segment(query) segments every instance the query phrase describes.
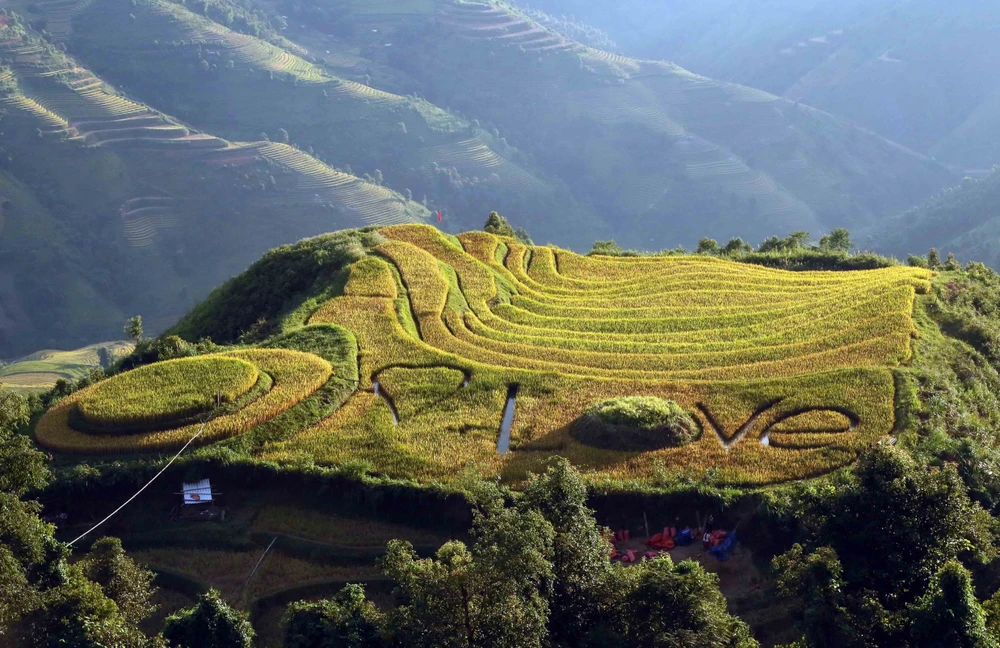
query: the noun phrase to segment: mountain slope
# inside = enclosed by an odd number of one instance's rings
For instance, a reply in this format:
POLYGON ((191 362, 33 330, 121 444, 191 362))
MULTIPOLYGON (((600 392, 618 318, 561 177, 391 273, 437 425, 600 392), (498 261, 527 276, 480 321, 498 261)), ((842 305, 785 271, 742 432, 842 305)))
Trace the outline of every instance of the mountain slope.
MULTIPOLYGON (((762 230, 817 229, 868 224, 887 213, 905 209, 950 178, 944 170, 927 159, 828 114, 746 87, 715 81, 667 63, 636 60, 588 48, 546 30, 506 5, 440 2, 417 29, 410 18, 385 57, 427 84, 429 97, 477 115, 514 134, 548 172, 562 176, 579 195, 587 195, 603 213, 613 212, 626 229, 661 224, 688 240, 700 233, 757 237, 762 230), (699 226, 685 228, 695 208, 699 226)), ((385 31, 394 17, 367 23, 385 31)))
POLYGON ((578 206, 559 187, 534 174, 511 148, 470 122, 419 99, 379 90, 353 80, 338 77, 300 56, 301 50, 280 47, 266 40, 233 30, 177 4, 163 0, 97 0, 75 15, 69 43, 72 50, 94 68, 149 102, 203 128, 233 139, 257 138, 261 132, 283 141, 286 137, 338 166, 381 177, 400 192, 428 198, 448 212, 450 219, 466 225, 482 221, 484 208, 491 207, 515 213, 540 233, 558 230, 551 220, 573 208, 578 217, 587 218, 587 208, 578 206))
POLYGON ((0 290, 4 296, 0 324, 0 357, 10 357, 41 347, 69 347, 118 333, 126 314, 142 313, 155 329, 278 242, 298 239, 335 227, 411 222, 429 217, 427 210, 382 187, 344 174, 289 146, 267 142, 233 143, 194 130, 114 91, 99 78, 21 24, 10 23, 0 33, 0 127, 1 131, 0 204, 4 204, 0 232, 0 290))
POLYGON ((933 246, 943 254, 953 252, 961 262, 977 261, 1000 269, 1000 169, 994 169, 987 177, 977 180, 967 177, 961 185, 946 190, 924 204, 885 222, 868 232, 867 238, 871 246, 903 257, 908 253, 916 252, 923 253, 933 246))
POLYGON ((677 2, 651 3, 628 0, 621 2, 565 0, 541 0, 531 3, 549 11, 572 13, 609 30, 628 53, 670 59, 704 74, 766 89, 855 121, 887 137, 961 167, 984 169, 1000 161, 996 135, 1000 132, 1000 76, 993 62, 1000 53, 1000 15, 996 3, 986 0, 946 3, 929 0, 789 0, 677 2))

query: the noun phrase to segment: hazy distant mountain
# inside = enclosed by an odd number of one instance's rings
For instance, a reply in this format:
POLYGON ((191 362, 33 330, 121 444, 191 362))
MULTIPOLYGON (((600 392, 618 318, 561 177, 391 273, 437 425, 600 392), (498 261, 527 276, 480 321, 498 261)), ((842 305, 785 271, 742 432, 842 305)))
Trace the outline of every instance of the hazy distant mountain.
POLYGON ((531 4, 551 13, 570 13, 607 31, 628 54, 669 59, 702 74, 758 87, 848 118, 881 134, 949 163, 968 168, 987 168, 1000 160, 1000 71, 994 63, 1000 55, 1000 5, 989 0, 943 2, 933 0, 755 0, 749 2, 672 0, 668 2, 548 0, 534 0, 531 4))

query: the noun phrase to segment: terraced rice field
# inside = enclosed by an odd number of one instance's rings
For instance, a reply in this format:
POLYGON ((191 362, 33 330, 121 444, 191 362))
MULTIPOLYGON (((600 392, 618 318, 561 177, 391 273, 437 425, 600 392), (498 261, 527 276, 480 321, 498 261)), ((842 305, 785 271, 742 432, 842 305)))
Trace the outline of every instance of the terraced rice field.
POLYGON ((156 452, 179 448, 201 430, 197 443, 204 444, 238 435, 287 411, 325 384, 332 372, 330 363, 314 355, 295 351, 253 349, 191 359, 199 367, 180 378, 173 372, 173 390, 210 400, 214 389, 227 393, 225 400, 235 400, 235 406, 227 410, 199 409, 194 417, 190 408, 176 409, 173 402, 165 404, 160 395, 166 393, 165 377, 158 369, 170 363, 160 363, 124 373, 77 392, 61 401, 41 418, 35 430, 36 439, 42 446, 59 452, 92 454, 109 453, 156 452), (223 362, 233 360, 254 370, 255 386, 249 389, 242 373, 235 382, 232 372, 221 371, 216 359, 223 362), (111 398, 121 385, 136 386, 131 390, 139 396, 131 401, 111 398), (138 430, 150 427, 150 420, 157 424, 147 431, 138 430))
POLYGON ((383 474, 444 481, 465 469, 517 481, 553 453, 567 456, 595 481, 648 485, 680 473, 699 475, 710 469, 722 484, 759 485, 818 475, 852 462, 858 451, 888 434, 894 425, 892 368, 909 359, 914 294, 928 289, 930 272, 906 268, 844 273, 790 273, 702 257, 611 258, 583 257, 550 247, 528 247, 484 233, 462 234, 460 247, 428 226, 400 226, 380 230, 390 240, 352 274, 344 295, 322 306, 311 321, 337 323, 357 333, 361 355, 362 389, 332 418, 267 452, 268 459, 303 451, 331 464, 362 458, 383 474), (674 399, 695 416, 702 432, 689 446, 648 451, 607 450, 576 440, 573 427, 587 408, 606 397, 645 395, 674 399), (516 391, 509 454, 497 454, 502 411, 516 391))
POLYGON ((412 222, 418 218, 409 211, 407 203, 396 194, 385 188, 332 169, 315 158, 287 145, 274 143, 269 143, 257 149, 259 155, 294 172, 297 177, 296 189, 285 191, 278 200, 285 205, 290 200, 308 203, 333 203, 344 207, 365 224, 392 224, 412 222))
MULTIPOLYGON (((895 424, 893 368, 910 360, 915 294, 929 290, 931 271, 904 267, 852 272, 786 272, 701 256, 585 257, 553 247, 536 247, 477 231, 450 238, 429 225, 399 225, 379 229, 385 240, 352 267, 342 294, 320 306, 308 323, 339 325, 355 333, 361 378, 353 397, 327 419, 262 449, 261 459, 298 461, 305 454, 328 466, 363 460, 374 472, 396 478, 446 482, 470 474, 499 476, 515 485, 555 454, 569 457, 594 483, 626 488, 664 485, 684 477, 737 486, 757 486, 821 475, 853 462, 858 452, 890 434, 895 424), (688 445, 604 443, 582 432, 587 410, 607 398, 647 396, 676 401, 697 423, 696 439, 688 445)), ((44 446, 66 452, 117 453, 175 448, 195 432, 189 421, 172 410, 165 414, 153 395, 134 405, 160 423, 156 431, 104 433, 90 425, 110 388, 98 385, 65 399, 41 419, 35 434, 44 446)), ((312 355, 287 351, 243 350, 215 357, 247 361, 273 384, 247 390, 247 379, 238 380, 229 409, 208 424, 202 443, 243 433, 307 397, 330 377, 330 364, 312 355)), ((149 418, 128 411, 113 416, 143 423, 149 418)), ((135 372, 109 380, 147 381, 146 375, 135 372)), ((151 395, 167 391, 150 383, 151 395)))
POLYGON ((463 38, 474 40, 487 39, 508 45, 519 47, 530 53, 561 52, 583 50, 582 46, 540 26, 536 23, 508 10, 488 4, 466 3, 457 4, 441 3, 435 18, 441 24, 450 28, 463 38))
POLYGON ((476 137, 451 143, 428 147, 421 151, 421 159, 426 164, 436 163, 442 167, 448 168, 453 167, 466 177, 478 176, 483 181, 494 175, 503 188, 511 191, 534 192, 546 190, 546 186, 534 176, 498 154, 489 144, 485 136, 481 135, 476 137))
POLYGON ((110 359, 115 360, 131 352, 134 345, 124 342, 105 342, 70 351, 48 350, 40 351, 20 359, 0 369, 0 383, 6 389, 25 392, 35 392, 49 390, 59 379, 74 381, 88 375, 90 371, 100 366, 99 348, 106 348, 110 359))

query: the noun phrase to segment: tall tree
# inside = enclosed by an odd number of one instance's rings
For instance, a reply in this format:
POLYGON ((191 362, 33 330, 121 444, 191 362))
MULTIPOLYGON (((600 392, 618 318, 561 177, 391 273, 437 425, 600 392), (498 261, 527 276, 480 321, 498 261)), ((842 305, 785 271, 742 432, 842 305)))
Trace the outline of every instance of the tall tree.
POLYGON ((822 547, 811 553, 805 553, 801 545, 795 545, 791 550, 776 558, 773 562, 781 595, 793 604, 804 632, 807 645, 814 648, 846 648, 850 646, 864 645, 851 621, 843 592, 844 583, 842 566, 836 553, 831 547, 822 547))
POLYGON ((987 629, 985 613, 975 597, 969 572, 957 560, 949 560, 938 572, 931 581, 926 592, 913 607, 911 632, 914 648, 998 648, 998 639, 987 629))
POLYGON ((299 602, 291 605, 284 616, 284 648, 381 648, 386 645, 380 633, 385 618, 365 596, 364 587, 354 584, 346 586, 331 599, 317 602, 299 602))
POLYGON ((573 645, 601 622, 611 602, 608 582, 613 573, 608 556, 611 548, 597 524, 591 509, 587 507, 587 488, 579 474, 566 459, 558 458, 542 475, 533 477, 525 487, 521 506, 538 511, 553 527, 554 533, 552 566, 554 579, 549 626, 551 641, 573 645))
POLYGON ((419 559, 408 542, 392 541, 381 563, 384 571, 396 584, 397 607, 389 614, 388 629, 391 645, 412 648, 539 648, 545 644, 548 603, 551 587, 552 526, 537 512, 505 507, 494 501, 485 504, 486 512, 476 516, 473 533, 476 540, 471 550, 460 542, 447 542, 432 559, 419 559))
POLYGON ((849 251, 854 247, 849 230, 842 228, 835 228, 821 238, 819 242, 819 246, 821 250, 836 251, 849 251))
POLYGON ((211 589, 200 597, 196 605, 178 612, 168 617, 164 625, 163 636, 171 648, 253 648, 255 633, 246 614, 234 609, 225 602, 216 590, 211 589))
POLYGON ((91 580, 101 585, 104 593, 116 603, 122 616, 130 623, 137 625, 156 610, 151 601, 156 589, 153 585, 154 573, 140 566, 125 554, 120 539, 106 537, 95 542, 88 555, 80 564, 83 574, 91 580))
POLYGON ((627 644, 639 648, 754 648, 759 645, 752 637, 747 625, 728 613, 726 600, 719 589, 717 576, 707 572, 695 561, 674 563, 668 555, 640 564, 637 586, 628 594, 623 609, 628 610, 625 618, 627 644))

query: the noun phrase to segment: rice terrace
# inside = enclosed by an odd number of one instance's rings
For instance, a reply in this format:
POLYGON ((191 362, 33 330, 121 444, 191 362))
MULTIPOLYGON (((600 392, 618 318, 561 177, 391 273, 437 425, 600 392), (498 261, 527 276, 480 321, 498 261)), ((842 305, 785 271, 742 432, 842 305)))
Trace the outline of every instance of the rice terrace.
MULTIPOLYGON (((753 487, 818 476, 852 463, 862 450, 891 435, 896 422, 894 369, 910 360, 915 295, 930 291, 931 270, 904 266, 852 271, 786 271, 702 255, 629 257, 587 256, 478 231, 451 237, 427 225, 400 225, 338 234, 351 251, 348 264, 325 278, 315 297, 282 317, 277 333, 257 349, 252 346, 145 366, 73 394, 44 415, 35 430, 39 443, 53 450, 88 455, 178 450, 209 419, 197 443, 240 443, 260 459, 281 462, 308 459, 322 466, 362 461, 371 472, 396 479, 446 483, 470 474, 499 477, 515 486, 555 454, 569 458, 591 482, 643 488, 669 472, 696 477, 710 471, 720 485, 753 487), (280 433, 258 431, 314 400, 324 406, 297 429, 280 433), (324 353, 298 341, 323 339, 324 353), (132 400, 114 398, 125 389, 132 400)), ((196 340, 214 302, 233 299, 238 276, 173 329, 183 337, 196 340)))

